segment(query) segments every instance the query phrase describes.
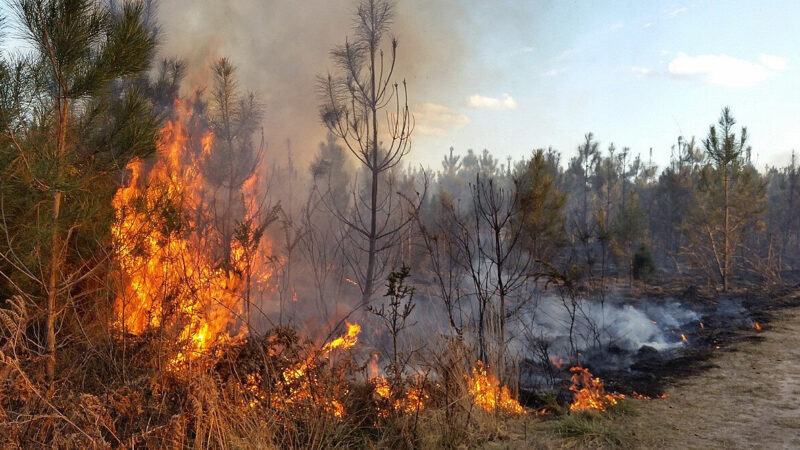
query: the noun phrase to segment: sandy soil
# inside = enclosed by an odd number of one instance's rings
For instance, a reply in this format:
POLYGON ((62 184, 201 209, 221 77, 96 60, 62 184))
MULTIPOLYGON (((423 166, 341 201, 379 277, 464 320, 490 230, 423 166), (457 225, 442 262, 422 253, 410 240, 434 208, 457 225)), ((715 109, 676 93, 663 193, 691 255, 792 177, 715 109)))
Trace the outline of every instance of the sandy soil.
MULTIPOLYGON (((740 341, 731 348, 724 348, 710 361, 712 368, 667 386, 668 398, 656 400, 628 400, 633 403, 633 413, 617 416, 605 415, 606 423, 623 435, 626 448, 647 449, 800 449, 800 308, 779 311, 770 323, 752 339, 740 341)), ((479 446, 494 449, 556 449, 597 448, 604 445, 591 437, 564 437, 551 431, 553 422, 528 416, 527 428, 511 427, 509 439, 479 446)))
POLYGON ((716 367, 677 384, 667 390, 669 397, 660 401, 637 402, 638 414, 630 419, 630 429, 634 436, 634 445, 639 448, 695 449, 800 448, 800 309, 784 311, 759 335, 764 341, 738 343, 735 349, 724 351, 712 361, 716 367))

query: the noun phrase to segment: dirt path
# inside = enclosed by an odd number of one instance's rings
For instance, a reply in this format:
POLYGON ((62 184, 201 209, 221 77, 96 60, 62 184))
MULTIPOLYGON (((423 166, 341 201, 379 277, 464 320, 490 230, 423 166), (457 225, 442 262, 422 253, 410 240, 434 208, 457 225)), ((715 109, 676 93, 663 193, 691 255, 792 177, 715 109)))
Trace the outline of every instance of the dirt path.
POLYGON ((670 398, 658 401, 642 402, 637 405, 638 414, 629 420, 636 447, 680 449, 800 448, 800 310, 784 310, 759 336, 763 338, 763 342, 744 342, 736 345, 735 349, 723 352, 711 362, 718 366, 667 389, 670 398))

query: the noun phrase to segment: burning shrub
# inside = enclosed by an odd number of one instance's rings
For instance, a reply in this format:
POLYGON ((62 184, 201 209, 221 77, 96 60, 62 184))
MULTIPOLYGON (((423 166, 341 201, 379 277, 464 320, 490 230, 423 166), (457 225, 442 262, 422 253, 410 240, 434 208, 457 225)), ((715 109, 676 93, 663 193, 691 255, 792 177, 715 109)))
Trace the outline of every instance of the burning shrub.
MULTIPOLYGON (((270 277, 266 264, 254 264, 253 258, 268 259, 269 247, 265 241, 259 241, 256 256, 251 250, 233 246, 230 267, 221 264, 216 255, 220 239, 215 229, 212 208, 207 199, 206 184, 201 167, 212 152, 215 136, 195 115, 191 106, 176 101, 175 110, 176 118, 166 124, 160 135, 157 161, 147 170, 144 161, 135 160, 128 165, 130 176, 127 184, 118 191, 113 200, 116 218, 111 230, 115 255, 122 287, 115 303, 118 327, 125 333, 140 335, 151 329, 162 330, 180 346, 170 357, 170 367, 177 369, 218 345, 234 342, 244 337, 245 329, 241 319, 245 311, 244 301, 251 281, 263 283, 270 277)), ((246 182, 240 194, 244 196, 256 195, 246 182)))

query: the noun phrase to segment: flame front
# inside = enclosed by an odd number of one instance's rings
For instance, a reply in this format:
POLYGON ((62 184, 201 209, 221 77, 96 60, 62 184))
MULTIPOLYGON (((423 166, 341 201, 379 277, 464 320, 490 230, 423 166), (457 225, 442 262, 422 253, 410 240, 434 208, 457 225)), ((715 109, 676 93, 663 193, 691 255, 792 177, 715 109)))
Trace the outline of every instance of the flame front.
POLYGON ((572 384, 569 389, 575 393, 573 402, 570 406, 570 411, 579 411, 594 410, 605 411, 607 407, 618 404, 619 400, 624 398, 624 395, 616 393, 607 394, 605 390, 604 383, 598 378, 592 376, 588 369, 580 366, 571 367, 572 377, 572 384))
MULTIPOLYGON (((279 407, 296 404, 313 400, 322 405, 325 411, 335 417, 340 418, 344 416, 344 405, 335 397, 347 392, 343 386, 336 386, 335 395, 328 395, 317 386, 318 381, 309 369, 313 368, 320 358, 328 358, 333 350, 346 350, 352 348, 358 341, 358 336, 362 328, 357 324, 348 324, 348 330, 346 334, 323 345, 321 351, 310 355, 302 362, 294 366, 286 368, 283 372, 280 380, 276 387, 277 394, 279 398, 275 405, 279 407)), ((254 400, 251 404, 252 406, 265 397, 264 393, 256 390, 250 390, 254 400)))
POLYGON ((481 361, 477 361, 476 365, 472 370, 472 376, 468 378, 468 389, 474 403, 486 411, 491 412, 497 410, 501 412, 513 414, 521 414, 525 413, 524 408, 511 395, 507 386, 501 386, 499 380, 494 376, 489 374, 481 361))
POLYGON ((199 141, 192 133, 194 122, 191 107, 175 102, 176 118, 168 122, 160 132, 155 162, 148 172, 144 161, 134 160, 128 166, 130 176, 126 185, 119 189, 112 201, 116 216, 111 231, 115 258, 122 286, 114 304, 117 324, 123 333, 141 335, 150 329, 161 328, 169 331, 179 344, 179 349, 172 355, 171 366, 192 360, 214 346, 241 338, 246 330, 241 318, 244 286, 242 275, 245 263, 241 251, 231 248, 231 267, 222 267, 212 255, 219 241, 214 234, 213 217, 206 190, 206 184, 201 167, 212 150, 215 135, 208 129, 200 130, 199 141))

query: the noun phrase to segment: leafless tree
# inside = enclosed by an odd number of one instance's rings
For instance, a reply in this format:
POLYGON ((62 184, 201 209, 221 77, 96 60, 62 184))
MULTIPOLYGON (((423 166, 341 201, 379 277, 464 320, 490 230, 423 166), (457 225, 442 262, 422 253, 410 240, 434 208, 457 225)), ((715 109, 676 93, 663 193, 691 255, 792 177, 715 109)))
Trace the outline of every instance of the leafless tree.
POLYGON ((397 237, 410 221, 410 216, 397 219, 397 210, 401 203, 392 190, 388 171, 397 166, 409 150, 410 137, 413 129, 413 118, 409 112, 406 83, 393 82, 398 42, 395 38, 389 39, 389 53, 385 55, 383 47, 393 19, 393 4, 385 0, 363 0, 356 10, 356 38, 333 50, 332 56, 339 73, 322 78, 319 85, 323 101, 320 110, 322 120, 329 130, 338 137, 361 164, 368 179, 366 189, 360 189, 357 180, 354 185, 351 208, 347 209, 335 205, 331 209, 339 220, 347 225, 365 244, 357 246, 363 253, 363 257, 350 258, 352 264, 365 265, 365 269, 356 271, 363 304, 367 304, 374 293, 376 281, 381 278, 386 268, 381 268, 380 256, 395 246, 397 237))
POLYGON ((478 333, 479 353, 481 360, 492 359, 498 377, 503 377, 505 361, 506 320, 517 312, 523 300, 516 295, 531 277, 530 267, 533 262, 529 254, 522 249, 521 241, 524 224, 517 180, 507 187, 501 186, 497 180, 478 173, 475 183, 471 186, 471 210, 465 215, 453 208, 449 210, 457 230, 455 234, 458 259, 471 283, 478 307, 476 324, 478 333), (493 355, 489 355, 489 338, 488 334, 492 334, 493 355), (512 300, 520 300, 513 305, 512 300))

